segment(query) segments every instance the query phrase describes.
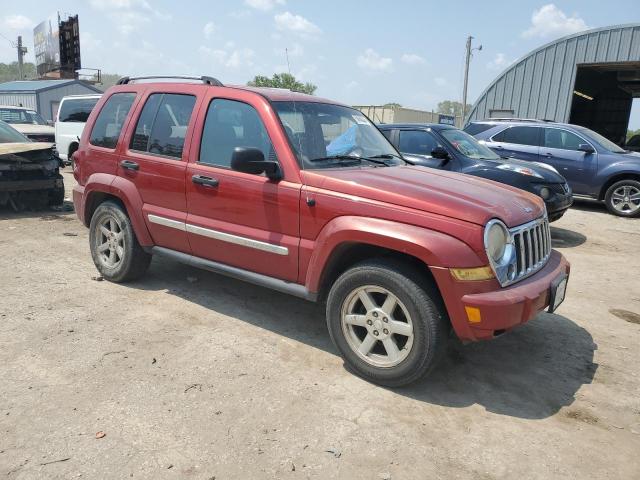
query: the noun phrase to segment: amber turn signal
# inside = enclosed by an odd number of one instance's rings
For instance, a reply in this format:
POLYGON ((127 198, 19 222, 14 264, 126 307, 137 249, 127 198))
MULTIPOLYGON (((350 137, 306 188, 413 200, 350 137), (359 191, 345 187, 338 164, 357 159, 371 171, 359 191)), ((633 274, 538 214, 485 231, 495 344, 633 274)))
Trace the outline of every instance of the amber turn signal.
POLYGON ((467 268, 450 268, 451 275, 457 280, 462 281, 471 281, 486 280, 494 278, 494 274, 490 266, 483 266, 485 267, 467 268))

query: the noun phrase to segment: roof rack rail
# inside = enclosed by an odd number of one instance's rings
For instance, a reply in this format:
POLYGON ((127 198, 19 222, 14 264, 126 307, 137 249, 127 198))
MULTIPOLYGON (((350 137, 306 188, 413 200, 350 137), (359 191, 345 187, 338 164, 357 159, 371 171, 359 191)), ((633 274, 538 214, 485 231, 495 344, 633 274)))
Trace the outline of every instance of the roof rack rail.
POLYGON ((130 77, 126 76, 119 79, 116 84, 119 85, 123 85, 131 83, 134 81, 141 80, 166 79, 192 80, 196 80, 200 81, 205 84, 213 86, 224 86, 219 80, 213 77, 207 76, 202 76, 198 77, 192 76, 179 76, 169 75, 167 76, 150 76, 130 77))
POLYGON ((555 123, 555 120, 545 119, 526 118, 508 117, 500 117, 498 118, 491 118, 484 120, 486 121, 507 122, 511 121, 520 122, 536 122, 555 123))

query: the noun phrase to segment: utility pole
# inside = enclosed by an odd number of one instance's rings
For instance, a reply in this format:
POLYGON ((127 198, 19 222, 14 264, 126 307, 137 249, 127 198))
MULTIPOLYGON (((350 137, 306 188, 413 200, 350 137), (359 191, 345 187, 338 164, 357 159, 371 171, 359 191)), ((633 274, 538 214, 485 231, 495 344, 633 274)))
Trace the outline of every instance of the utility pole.
POLYGON ((466 116, 467 95, 468 85, 468 78, 470 61, 471 59, 473 50, 482 51, 482 45, 476 48, 472 48, 472 41, 474 37, 470 36, 467 37, 466 48, 465 62, 464 81, 462 103, 462 122, 464 123, 466 116))
POLYGON ((17 45, 18 63, 18 67, 19 79, 24 81, 23 62, 23 58, 24 56, 27 52, 27 48, 22 46, 22 36, 18 36, 17 45))

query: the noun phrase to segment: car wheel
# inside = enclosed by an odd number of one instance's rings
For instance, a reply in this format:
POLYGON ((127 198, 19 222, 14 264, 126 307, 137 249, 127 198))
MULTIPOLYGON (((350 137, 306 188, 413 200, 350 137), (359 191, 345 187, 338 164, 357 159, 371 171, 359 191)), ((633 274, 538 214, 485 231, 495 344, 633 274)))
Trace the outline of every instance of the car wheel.
POLYGON ((64 187, 57 187, 59 188, 54 188, 49 191, 49 197, 48 206, 59 206, 63 204, 65 196, 65 191, 64 187))
POLYGON ((449 322, 439 294, 433 284, 413 267, 394 260, 378 259, 363 262, 349 269, 338 278, 332 287, 327 300, 327 323, 331 338, 348 366, 357 374, 368 380, 381 385, 395 387, 412 383, 430 371, 440 358, 446 347, 449 329, 449 322))
POLYGON ((90 223, 90 246, 92 257, 97 269, 104 278, 113 282, 124 282, 136 279, 143 275, 147 270, 151 260, 151 255, 145 252, 139 244, 132 227, 130 219, 120 205, 111 201, 105 201, 95 210, 90 223))
POLYGON ((635 217, 640 215, 640 182, 635 180, 626 179, 615 183, 609 187, 605 195, 605 204, 608 210, 615 215, 626 217, 635 217))

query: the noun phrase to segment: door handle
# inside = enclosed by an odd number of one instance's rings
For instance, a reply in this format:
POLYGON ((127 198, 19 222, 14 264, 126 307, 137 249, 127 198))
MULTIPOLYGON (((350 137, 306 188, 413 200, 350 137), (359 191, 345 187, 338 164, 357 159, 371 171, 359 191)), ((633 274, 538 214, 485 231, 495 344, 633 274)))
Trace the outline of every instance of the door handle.
POLYGON ((193 175, 192 177, 192 181, 193 183, 205 186, 212 187, 216 187, 220 184, 219 183, 218 179, 211 177, 200 175, 193 175))
POLYGON ((545 155, 547 158, 551 158, 555 156, 552 153, 548 152, 546 152, 545 155))
POLYGON ((120 162, 120 166, 125 169, 130 170, 139 170, 139 164, 133 161, 129 160, 123 160, 120 162))

